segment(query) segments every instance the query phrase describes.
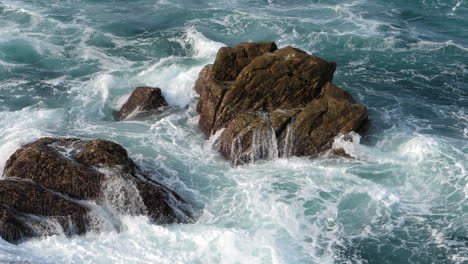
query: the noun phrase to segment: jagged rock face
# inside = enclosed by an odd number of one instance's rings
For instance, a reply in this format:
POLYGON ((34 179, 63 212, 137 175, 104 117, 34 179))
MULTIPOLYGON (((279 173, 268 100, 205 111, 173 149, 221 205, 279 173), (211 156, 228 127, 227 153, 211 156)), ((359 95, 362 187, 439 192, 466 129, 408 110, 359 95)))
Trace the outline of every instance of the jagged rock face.
POLYGON ((42 138, 19 149, 10 157, 6 164, 3 177, 0 181, 0 236, 7 241, 14 242, 31 236, 55 234, 56 228, 43 228, 39 232, 37 226, 46 226, 51 221, 66 234, 81 234, 91 229, 90 222, 92 218, 90 201, 98 205, 110 206, 120 213, 135 215, 144 214, 157 223, 174 223, 191 221, 192 214, 190 206, 176 193, 146 176, 128 156, 124 148, 113 142, 101 139, 85 141, 72 138, 42 138))
POLYGON ((162 95, 160 88, 144 87, 137 87, 132 93, 126 103, 122 107, 116 114, 116 118, 119 120, 142 117, 148 115, 157 110, 163 107, 168 105, 165 99, 162 95))
POLYGON ((367 117, 367 107, 357 103, 349 93, 331 83, 336 67, 335 63, 310 55, 303 51, 292 47, 278 49, 273 42, 263 42, 261 43, 243 43, 235 47, 225 47, 220 49, 213 65, 207 65, 200 73, 194 89, 201 95, 196 109, 200 115, 199 125, 208 137, 222 129, 219 146, 222 154, 236 164, 271 158, 295 155, 300 156, 311 156, 330 148, 333 140, 338 134, 354 131, 364 133, 368 128, 370 123, 367 117))

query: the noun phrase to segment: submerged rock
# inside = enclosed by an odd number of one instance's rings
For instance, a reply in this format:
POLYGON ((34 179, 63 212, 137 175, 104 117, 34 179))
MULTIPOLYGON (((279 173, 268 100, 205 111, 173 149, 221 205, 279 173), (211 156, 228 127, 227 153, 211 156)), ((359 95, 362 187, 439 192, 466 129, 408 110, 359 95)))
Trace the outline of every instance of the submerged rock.
POLYGON ((168 105, 165 99, 162 95, 160 88, 144 87, 137 87, 132 93, 126 102, 122 107, 116 114, 116 118, 119 120, 124 120, 130 118, 135 118, 151 114, 152 112, 157 110, 163 107, 168 105))
POLYGON ((190 222, 192 218, 191 207, 178 194, 146 176, 128 156, 124 148, 113 142, 101 139, 85 141, 73 138, 42 138, 19 149, 10 157, 6 164, 3 177, 0 181, 0 236, 7 241, 14 242, 24 238, 41 235, 49 235, 57 233, 74 234, 81 234, 93 228, 94 217, 92 213, 93 204, 109 207, 118 213, 134 215, 147 215, 152 220, 159 224, 190 222))
POLYGON ((200 96, 197 108, 200 118, 199 125, 206 135, 210 136, 223 129, 219 144, 221 153, 235 164, 240 164, 257 160, 291 156, 311 156, 330 148, 334 138, 339 134, 352 132, 365 133, 370 124, 367 115, 367 108, 361 104, 357 104, 351 95, 331 82, 336 68, 336 64, 292 47, 278 49, 273 42, 262 42, 260 43, 243 43, 235 47, 224 47, 219 50, 213 65, 208 65, 200 72, 195 88, 200 96))

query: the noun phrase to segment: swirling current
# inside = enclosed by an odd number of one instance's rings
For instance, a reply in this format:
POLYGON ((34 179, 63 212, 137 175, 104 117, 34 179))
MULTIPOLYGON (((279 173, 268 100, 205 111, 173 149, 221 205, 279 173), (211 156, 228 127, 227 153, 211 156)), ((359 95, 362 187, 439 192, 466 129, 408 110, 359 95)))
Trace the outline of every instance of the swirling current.
POLYGON ((23 144, 44 136, 110 139, 124 146, 135 161, 155 178, 177 191, 196 208, 198 219, 195 224, 154 225, 145 217, 121 216, 122 226, 120 232, 111 228, 102 232, 70 237, 63 235, 32 239, 18 245, 12 245, 0 239, 0 263, 447 263, 468 264, 468 1, 464 0, 255 0, 63 0, 0 0, 0 175, 9 156, 23 144), (203 65, 212 63, 219 48, 249 41, 275 41, 279 47, 290 45, 338 63, 334 83, 350 92, 358 101, 368 106, 372 127, 368 134, 351 142, 335 142, 354 155, 355 159, 334 158, 326 152, 314 159, 293 157, 234 167, 222 158, 197 127, 198 116, 195 110, 197 98, 193 85, 203 65), (114 122, 111 115, 137 85, 159 86, 172 109, 152 118, 139 121, 114 122))

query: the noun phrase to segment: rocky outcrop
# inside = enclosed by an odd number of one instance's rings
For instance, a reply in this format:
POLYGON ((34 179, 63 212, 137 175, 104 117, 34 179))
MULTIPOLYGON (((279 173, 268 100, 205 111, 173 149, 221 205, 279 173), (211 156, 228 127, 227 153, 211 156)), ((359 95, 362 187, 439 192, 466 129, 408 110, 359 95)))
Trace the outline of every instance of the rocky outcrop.
POLYGON ((290 156, 312 156, 330 148, 334 138, 339 134, 353 132, 364 133, 369 127, 370 123, 367 117, 367 109, 364 105, 356 103, 352 95, 331 83, 336 68, 336 64, 292 47, 278 49, 273 42, 262 42, 260 43, 243 43, 235 47, 224 47, 219 50, 214 63, 203 68, 195 85, 196 90, 200 96, 197 108, 200 117, 199 126, 207 136, 220 132, 219 143, 221 153, 236 165, 261 159, 290 156))
POLYGON ((116 119, 121 120, 143 117, 149 115, 153 112, 163 107, 168 105, 166 101, 162 95, 160 88, 144 87, 137 87, 132 93, 126 102, 122 107, 116 114, 116 119))
POLYGON ((114 142, 99 139, 86 141, 73 138, 43 138, 20 148, 8 160, 5 167, 3 178, 0 182, 0 236, 7 241, 14 242, 27 237, 57 233, 74 234, 81 234, 93 228, 96 216, 91 212, 96 205, 110 208, 117 213, 135 215, 147 215, 151 220, 161 224, 184 222, 190 222, 192 218, 191 208, 181 197, 168 188, 151 179, 129 158, 125 149, 114 142))

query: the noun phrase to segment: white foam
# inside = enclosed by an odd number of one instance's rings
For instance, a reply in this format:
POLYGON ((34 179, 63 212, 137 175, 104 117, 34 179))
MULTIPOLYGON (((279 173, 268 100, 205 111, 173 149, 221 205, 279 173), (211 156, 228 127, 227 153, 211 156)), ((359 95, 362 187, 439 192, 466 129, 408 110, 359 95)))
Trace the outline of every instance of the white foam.
POLYGON ((225 130, 225 128, 221 128, 223 129, 220 129, 214 134, 210 136, 208 140, 207 140, 205 145, 207 149, 213 148, 214 149, 218 150, 219 148, 220 140, 219 140, 222 134, 225 130))
POLYGON ((193 88, 194 83, 197 78, 202 66, 198 66, 192 67, 183 65, 177 58, 172 61, 162 61, 151 67, 155 70, 149 71, 145 71, 138 75, 139 79, 151 86, 155 86, 160 87, 164 96, 169 104, 181 107, 187 106, 196 95, 193 88))
POLYGON ((184 37, 173 40, 180 43, 184 47, 189 46, 192 51, 192 56, 198 59, 199 63, 195 64, 186 62, 189 58, 171 56, 160 60, 139 73, 136 78, 136 82, 151 86, 160 87, 164 96, 169 104, 180 107, 184 107, 188 105, 196 95, 193 87, 199 73, 204 65, 214 60, 214 58, 218 50, 224 44, 207 39, 203 34, 194 29, 194 27, 187 27, 184 37))
POLYGON ((7 252, 0 252, 0 257, 6 261, 34 259, 34 263, 159 263, 163 264, 200 262, 205 263, 219 263, 222 259, 222 263, 260 263, 264 262, 277 264, 284 263, 278 256, 273 245, 264 241, 255 241, 248 233, 241 230, 211 227, 202 225, 196 226, 181 226, 165 227, 149 224, 147 217, 123 217, 123 232, 106 232, 98 234, 91 233, 81 237, 66 238, 62 236, 54 236, 39 240, 31 240, 21 245, 21 248, 10 247, 6 244, 4 248, 8 248, 7 252))
POLYGON ((127 94, 120 97, 115 101, 117 102, 113 104, 113 109, 116 110, 120 110, 125 103, 127 102, 131 95, 131 92, 127 94))
POLYGON ((427 136, 421 135, 417 135, 413 138, 404 143, 399 147, 399 151, 402 156, 412 161, 421 162, 430 158, 436 154, 438 147, 438 143, 433 139, 427 136))
POLYGON ((192 47, 193 52, 193 56, 197 58, 209 58, 209 59, 213 58, 221 47, 225 46, 225 44, 211 40, 207 38, 201 33, 196 30, 194 26, 192 26, 186 29, 186 35, 184 39, 183 39, 185 43, 189 43, 192 47))
POLYGON ((294 119, 287 125, 286 131, 286 135, 284 139, 283 146, 282 158, 289 158, 293 156, 293 152, 295 147, 295 138, 294 119))
POLYGON ((468 47, 463 46, 463 44, 456 43, 452 40, 450 40, 443 42, 428 41, 424 40, 421 40, 417 42, 409 45, 411 48, 420 51, 434 51, 439 50, 443 48, 450 47, 450 46, 455 47, 466 52, 468 52, 468 47))
POLYGON ((7 160, 20 146, 40 137, 48 136, 52 135, 53 131, 57 129, 64 118, 64 116, 61 109, 41 109, 39 103, 39 107, 35 106, 27 107, 21 110, 13 112, 0 112, 0 126, 3 130, 0 130, 0 177, 3 172, 4 166, 7 160), (54 119, 53 123, 49 122, 54 119))
POLYGON ((344 150, 347 154, 355 158, 359 158, 362 153, 361 145, 360 144, 360 140, 361 136, 355 132, 353 131, 347 134, 341 134, 336 137, 335 138, 332 144, 332 148, 335 150, 339 150, 340 149, 344 150))
POLYGON ((103 73, 96 76, 92 79, 93 89, 94 87, 95 94, 100 96, 102 101, 106 101, 109 95, 109 91, 114 84, 114 80, 113 76, 107 73, 103 73))
POLYGON ((457 10, 461 5, 463 1, 464 0, 457 0, 456 4, 455 5, 451 10, 452 12, 449 13, 449 15, 453 15, 451 16, 455 15, 455 13, 457 10))
MULTIPOLYGON (((251 141, 250 152, 250 162, 254 162, 261 159, 273 160, 278 158, 278 151, 277 140, 276 135, 272 127, 266 129, 257 129, 253 132, 251 141)), ((236 157, 237 156, 242 153, 236 153, 236 157)), ((242 149, 239 150, 242 151, 242 149)))
POLYGON ((134 215, 146 215, 147 210, 139 192, 135 185, 127 175, 119 168, 113 168, 106 167, 102 168, 99 168, 99 171, 104 174, 106 178, 102 185, 101 196, 106 205, 113 208, 121 214, 134 215))
MULTIPOLYGON (((360 145, 358 137, 351 142, 338 138, 334 141, 334 148, 341 148, 359 159, 330 159, 325 154, 312 160, 295 157, 268 161, 232 168, 210 147, 204 147, 216 141, 216 135, 207 143, 196 126, 193 85, 202 66, 212 62, 221 43, 210 40, 190 25, 177 40, 186 51, 187 57, 170 57, 151 62, 133 63, 122 57, 109 55, 98 48, 85 44, 96 31, 85 27, 74 54, 78 59, 96 62, 102 70, 89 80, 75 80, 71 77, 52 79, 44 82, 53 85, 71 84, 70 97, 78 96, 71 109, 44 110, 44 106, 29 107, 19 111, 0 113, 0 166, 22 144, 43 136, 66 132, 85 137, 102 137, 114 140, 128 148, 131 157, 151 171, 164 172, 160 179, 188 197, 190 201, 202 207, 203 214, 196 224, 159 226, 151 224, 146 217, 122 217, 108 208, 96 207, 93 211, 99 232, 68 238, 61 235, 31 240, 18 246, 11 246, 0 239, 0 260, 5 261, 27 261, 38 263, 229 263, 332 263, 339 261, 353 263, 361 261, 358 256, 343 256, 339 248, 352 250, 354 245, 346 244, 348 240, 371 237, 384 242, 387 234, 398 235, 393 229, 413 220, 419 224, 429 225, 426 214, 441 200, 445 207, 463 205, 464 199, 453 205, 443 199, 443 190, 450 189, 450 199, 456 200, 458 195, 468 197, 464 152, 434 136, 415 134, 408 136, 414 129, 407 130, 398 126, 384 131, 376 146, 360 145), (118 108, 126 101, 126 93, 139 84, 160 87, 170 104, 190 108, 162 114, 157 120, 133 122, 88 122, 88 118, 93 117, 110 101, 118 108), (340 218, 343 212, 338 206, 349 201, 353 194, 362 195, 370 201, 359 206, 370 210, 350 213, 352 224, 340 218), (119 76, 115 69, 125 72, 134 71, 125 76, 119 76), (358 226, 353 230, 351 225, 358 222, 358 226)), ((340 23, 347 28, 314 33, 308 36, 307 46, 333 40, 335 36, 352 35, 374 37, 382 34, 378 27, 385 23, 361 17, 354 9, 358 4, 364 6, 368 1, 355 1, 339 5, 331 16, 324 19, 306 18, 300 22, 326 26, 330 23, 340 23)), ((277 30, 281 44, 305 43, 303 31, 295 31, 294 18, 244 11, 232 11, 232 15, 220 12, 218 23, 233 35, 243 35, 253 22, 277 30), (285 25, 293 29, 289 33, 284 29, 285 25)), ((60 56, 64 48, 36 40, 31 41, 39 53, 49 51, 55 56, 60 56)), ((459 44, 419 42, 414 44, 411 49, 432 50, 459 44)), ((146 40, 129 40, 108 34, 112 42, 118 47, 137 45, 146 40)), ((25 31, 31 32, 35 29, 1 28, 0 38, 25 31)), ((440 232, 432 233, 440 245, 448 245, 451 241, 440 232)), ((394 47, 394 32, 384 39, 383 48, 394 47)), ((335 8, 320 3, 305 7, 315 11, 335 8)), ((388 124, 395 121, 396 110, 389 118, 384 112, 381 121, 388 124)), ((109 199, 118 205, 122 199, 111 190, 109 199)), ((455 262, 462 263, 465 258, 462 253, 450 256, 455 262)), ((58 23, 53 24, 68 29, 83 26, 58 23)), ((108 185, 110 189, 121 190, 119 182, 108 185)), ((357 60, 352 67, 361 67, 367 61, 357 60)), ((50 35, 38 32, 37 37, 45 40, 50 35)), ((14 79, 10 86, 0 85, 5 89, 16 88, 14 79)), ((467 116, 454 113, 462 122, 467 116)), ((278 5, 270 5, 271 10, 284 8, 278 5)), ((409 232, 420 232, 408 224, 409 232)), ((39 21, 46 19, 33 11, 39 21)), ((291 10, 304 11, 302 5, 291 10)), ((464 136, 468 138, 468 128, 464 128, 464 136)), ((168 6, 168 0, 159 2, 168 6)))

